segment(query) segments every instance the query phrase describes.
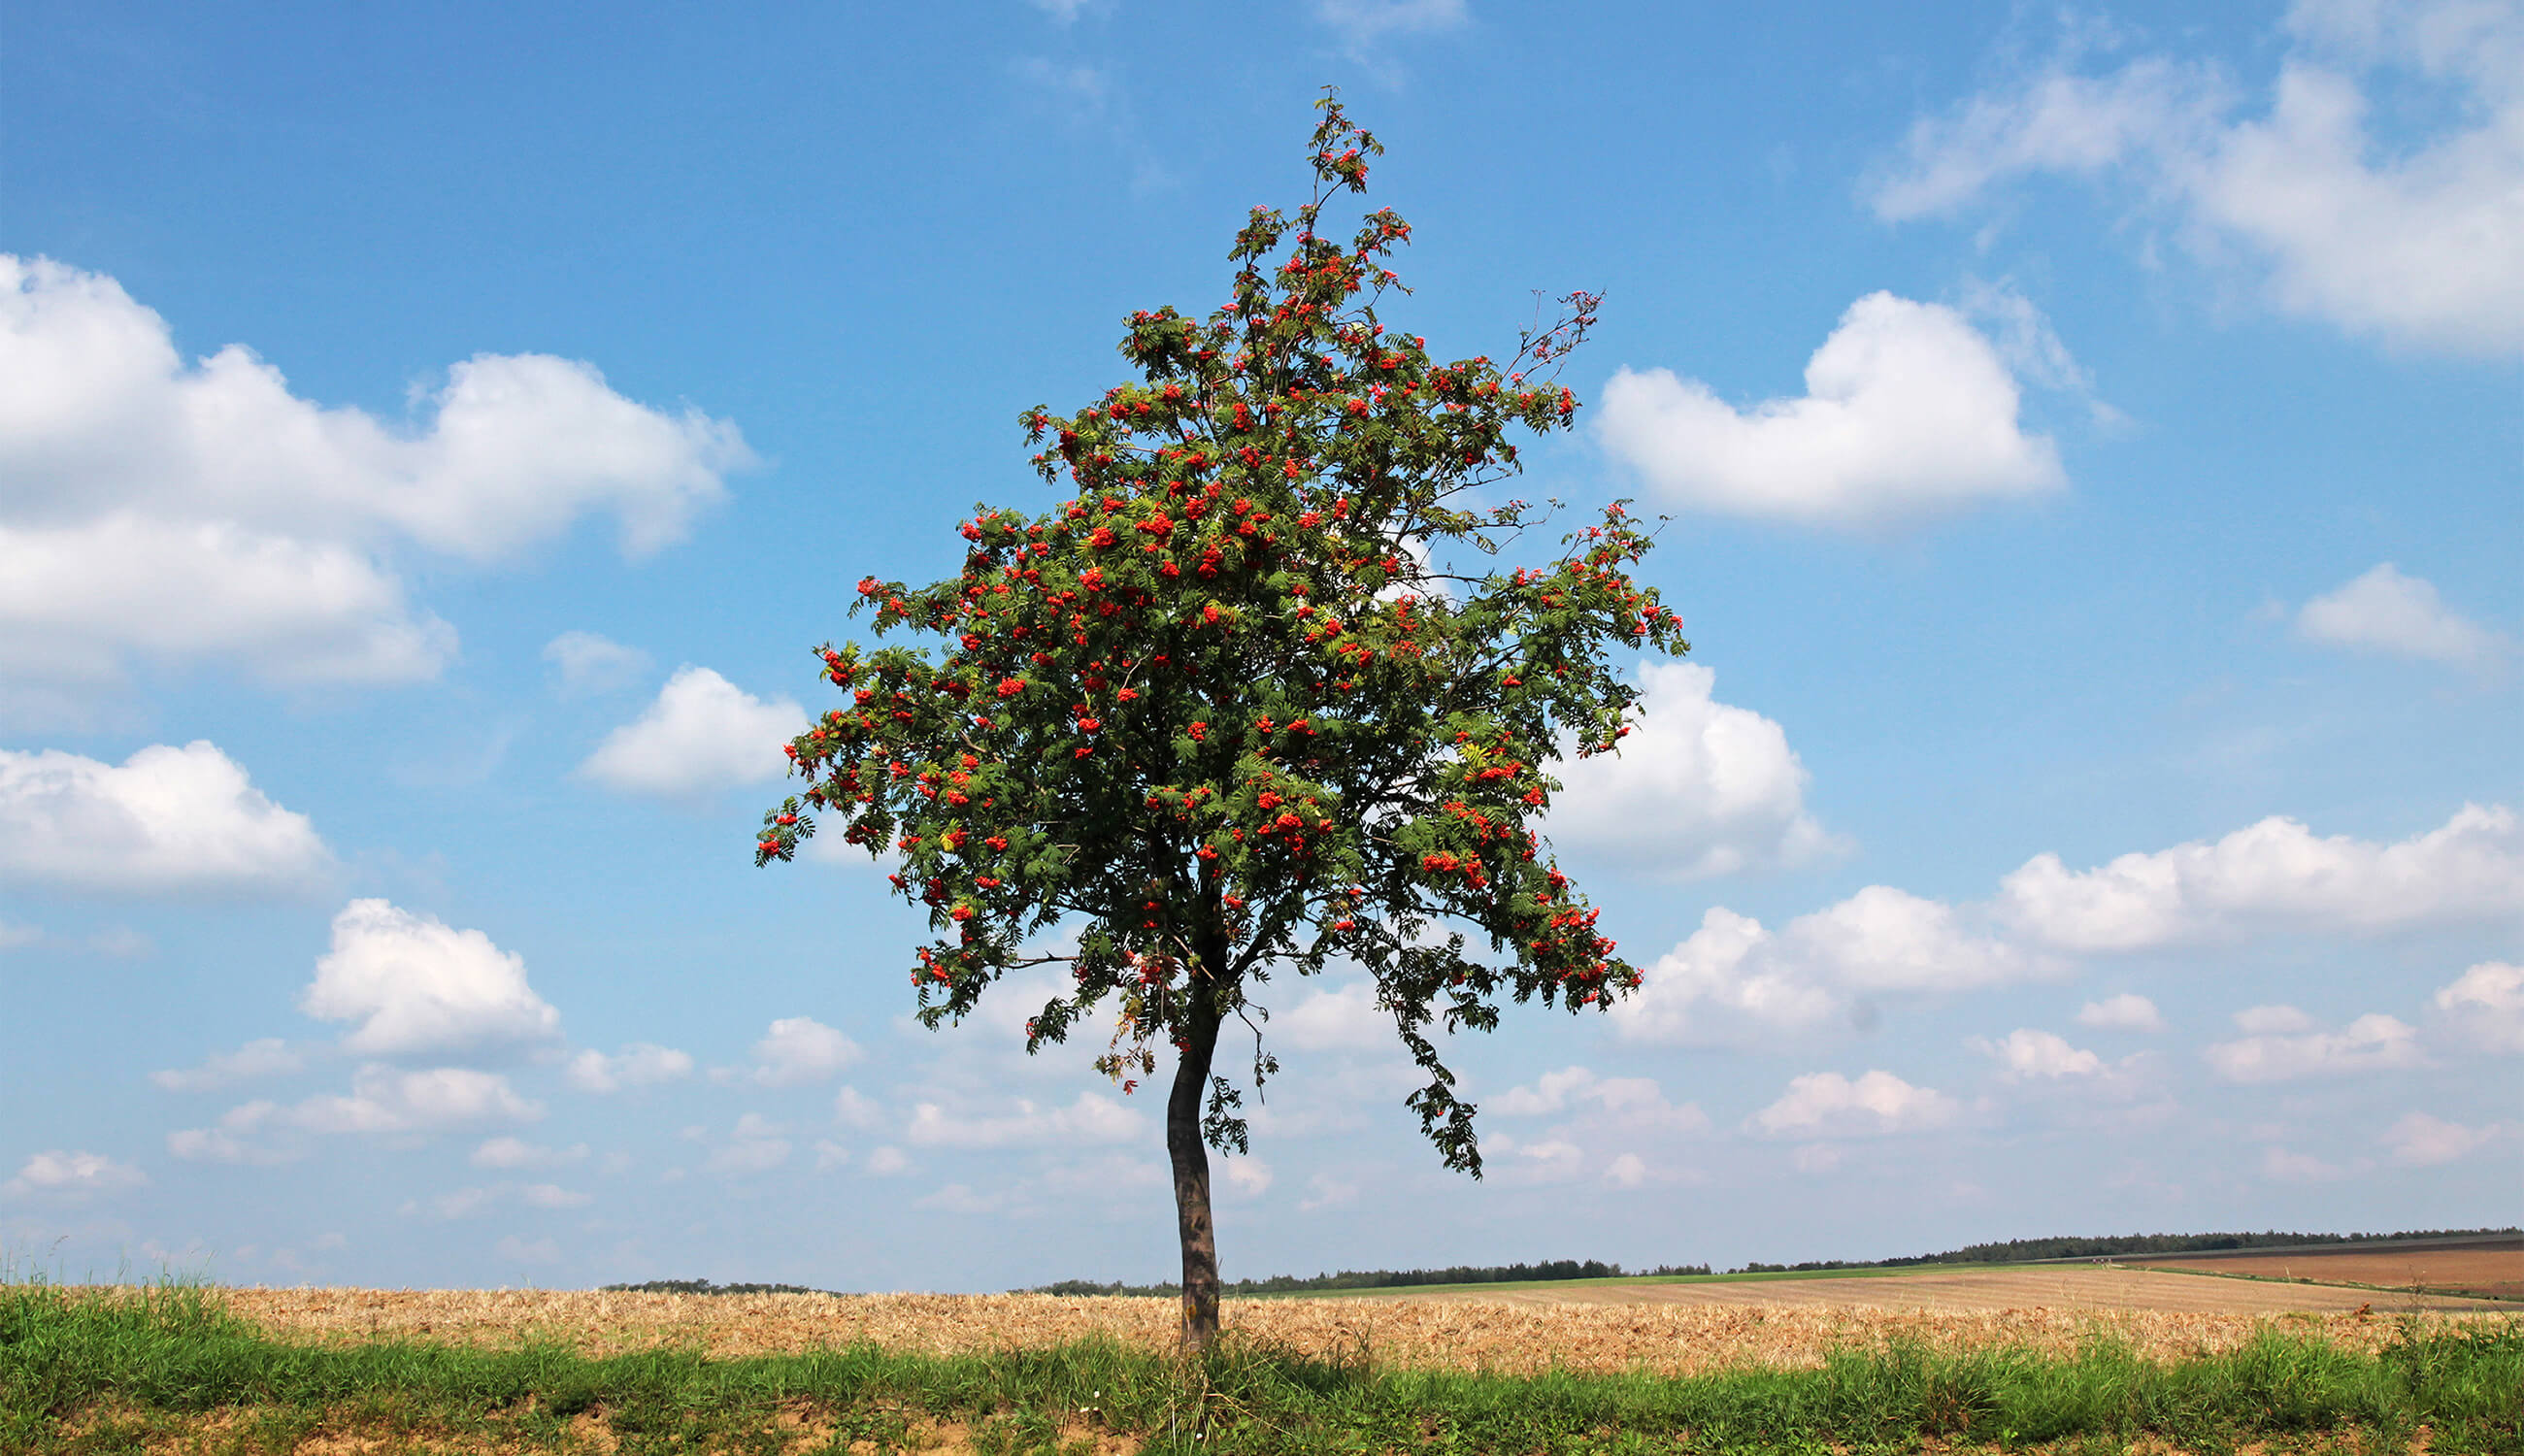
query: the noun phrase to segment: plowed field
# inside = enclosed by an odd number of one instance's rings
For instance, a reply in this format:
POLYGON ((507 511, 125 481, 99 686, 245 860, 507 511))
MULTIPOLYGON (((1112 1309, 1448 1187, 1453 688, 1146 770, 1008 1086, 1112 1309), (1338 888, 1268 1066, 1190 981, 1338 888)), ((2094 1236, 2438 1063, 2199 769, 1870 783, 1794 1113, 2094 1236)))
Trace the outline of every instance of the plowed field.
POLYGON ((2128 1262, 2146 1267, 2247 1275, 2267 1279, 2309 1279, 2388 1287, 2468 1291, 2510 1298, 2524 1298, 2524 1240, 2467 1246, 2412 1248, 2387 1251, 2297 1251, 2152 1260, 2133 1256, 2128 1262))
MULTIPOLYGON (((2102 1266, 2066 1266, 2039 1269, 1949 1269, 1858 1277, 1657 1284, 1583 1283, 1493 1292, 1471 1286, 1437 1291, 1394 1291, 1406 1297, 1520 1303, 1662 1304, 1929 1311, 2031 1309, 2245 1315, 2352 1312, 2363 1305, 2375 1311, 2492 1308, 2485 1300, 2210 1277, 2195 1274, 2102 1266)), ((1350 1298, 1389 1297, 1371 1290, 1350 1298)))
MULTIPOLYGON (((1938 1345, 2014 1345, 2065 1353, 2099 1335, 2122 1337, 2157 1358, 2179 1358, 2235 1345, 2273 1315, 2347 1346, 2372 1350, 2394 1336, 2386 1303, 2361 1317, 2354 1302, 2290 1303, 2340 1292, 2211 1278, 2077 1270, 2025 1278, 1999 1272, 1918 1278, 1637 1286, 1643 1297, 1554 1298, 1522 1291, 1484 1297, 1229 1300, 1223 1314, 1232 1333, 1322 1354, 1369 1355, 1380 1363, 1515 1372, 1646 1368, 1676 1374, 1739 1365, 1813 1366, 1831 1350, 1907 1338, 1938 1345), (1704 1291, 1697 1299, 1654 1294, 1654 1290, 1704 1291)), ((285 1336, 318 1339, 419 1338, 491 1346, 549 1340, 594 1355, 673 1345, 720 1356, 801 1351, 857 1341, 941 1353, 1045 1345, 1099 1335, 1152 1346, 1171 1342, 1178 1309, 1172 1300, 1024 1295, 685 1295, 521 1291, 402 1291, 308 1288, 224 1290, 232 1310, 285 1336)), ((2517 1320, 2517 1314, 2461 1314, 2443 1301, 2427 1301, 2427 1320, 2517 1320)))

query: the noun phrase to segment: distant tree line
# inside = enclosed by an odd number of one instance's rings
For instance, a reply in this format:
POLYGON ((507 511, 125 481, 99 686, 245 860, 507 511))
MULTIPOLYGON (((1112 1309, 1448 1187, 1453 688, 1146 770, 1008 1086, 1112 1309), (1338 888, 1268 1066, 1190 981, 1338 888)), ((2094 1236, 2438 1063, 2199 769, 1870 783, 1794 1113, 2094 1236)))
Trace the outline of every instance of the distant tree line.
MULTIPOLYGON (((2515 1234, 2524 1230, 2505 1228, 2342 1234, 2257 1232, 2046 1238, 1975 1244, 1943 1252, 1868 1261, 1819 1260, 1789 1264, 1753 1262, 1725 1271, 1731 1274, 1857 1270, 1949 1264, 2004 1264, 2058 1259, 2250 1250, 2262 1248, 2515 1234)), ((1711 1265, 1666 1265, 1631 1271, 1617 1263, 1588 1260, 1554 1260, 1531 1264, 1407 1270, 1345 1271, 1305 1278, 1283 1276, 1224 1283, 1223 1293, 1237 1295, 1447 1285, 1711 1275, 1711 1265)), ((1067 1280, 1022 1291, 1059 1295, 1176 1296, 1180 1287, 1171 1284, 1141 1285, 1067 1280)))
POLYGON ((1937 1264, 2024 1263, 2044 1260, 2252 1250, 2265 1248, 2512 1234, 2518 1229, 2495 1229, 2405 1231, 2387 1234, 2322 1234, 2270 1231, 2183 1235, 2164 1234, 2090 1237, 2059 1237, 1975 1244, 1945 1252, 1864 1261, 1823 1260, 1782 1264, 1751 1262, 1729 1273, 1772 1273, 1905 1267, 1937 1264))
POLYGON ((655 1280, 635 1284, 614 1284, 602 1286, 604 1292, 621 1292, 728 1295, 775 1293, 780 1294, 817 1294, 833 1292, 786 1284, 740 1283, 717 1285, 705 1280, 655 1280))
MULTIPOLYGON (((1286 1275, 1222 1283, 1223 1294, 1247 1295, 1309 1291, 1521 1282, 1543 1282, 1711 1274, 1709 1265, 1663 1266, 1630 1272, 1618 1263, 1567 1259, 1495 1266, 1456 1266, 1438 1269, 1347 1271, 1301 1278, 1286 1275)), ((1172 1283, 1146 1286, 1069 1280, 1022 1291, 1060 1295, 1118 1295, 1172 1296, 1180 1292, 1172 1283)))
MULTIPOLYGON (((2061 1259, 2212 1252, 2411 1239, 2516 1235, 2524 1229, 2508 1228, 2337 1234, 2263 1232, 2061 1237, 1974 1244, 1944 1252, 1868 1261, 1820 1260, 1787 1264, 1753 1262, 1725 1271, 1731 1274, 1856 1270, 1948 1264, 2000 1264, 2061 1259)), ((1500 1266, 1454 1266, 1436 1269, 1345 1271, 1303 1278, 1285 1275, 1223 1283, 1222 1293, 1239 1295, 1432 1286, 1712 1275, 1708 1264, 1665 1265, 1636 1270, 1604 1261, 1564 1259, 1500 1266)), ((660 1280, 603 1286, 604 1291, 693 1294, 824 1293, 829 1291, 783 1284, 714 1284, 705 1280, 660 1280)), ((1020 1291, 1072 1296, 1179 1296, 1176 1284, 1137 1285, 1069 1279, 1020 1291)))

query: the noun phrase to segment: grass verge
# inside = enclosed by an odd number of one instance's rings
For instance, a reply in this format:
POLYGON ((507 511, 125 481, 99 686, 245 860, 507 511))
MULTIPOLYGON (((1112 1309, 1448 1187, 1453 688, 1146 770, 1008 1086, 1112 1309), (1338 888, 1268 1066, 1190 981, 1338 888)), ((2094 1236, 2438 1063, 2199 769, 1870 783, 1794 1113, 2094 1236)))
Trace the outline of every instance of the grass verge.
POLYGON ((796 1355, 718 1360, 667 1349, 594 1359, 547 1344, 492 1349, 396 1341, 317 1344, 277 1340, 227 1312, 218 1290, 175 1284, 102 1292, 22 1284, 0 1286, 0 1451, 37 1455, 136 1450, 276 1453, 316 1449, 765 1453, 957 1449, 984 1452, 1848 1452, 1969 1446, 2101 1452, 2142 1445, 2219 1454, 2250 1446, 2402 1451, 2424 1435, 2431 1456, 2524 1452, 2524 1324, 2410 1326, 2376 1355, 2350 1351, 2274 1324, 2241 1347, 2185 1361, 2154 1362, 2105 1337, 2066 1357, 2004 1348, 1951 1351, 1915 1345, 1834 1354, 1818 1370, 1742 1369, 1683 1378, 1565 1373, 1508 1376, 1382 1368, 1361 1352, 1332 1359, 1232 1341, 1202 1363, 1107 1340, 952 1357, 893 1353, 868 1343, 796 1355))

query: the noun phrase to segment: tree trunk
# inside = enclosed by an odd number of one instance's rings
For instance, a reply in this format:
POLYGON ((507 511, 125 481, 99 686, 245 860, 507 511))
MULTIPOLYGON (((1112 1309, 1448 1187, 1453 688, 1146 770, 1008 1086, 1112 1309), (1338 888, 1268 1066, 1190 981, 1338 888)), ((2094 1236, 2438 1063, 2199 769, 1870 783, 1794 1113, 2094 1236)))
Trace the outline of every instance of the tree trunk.
POLYGON ((1201 1125, 1203 1100, 1208 1089, 1220 1023, 1215 981, 1197 975, 1189 982, 1190 1003, 1177 1073, 1167 1105, 1166 1130, 1177 1207, 1182 1259, 1183 1345, 1188 1352, 1205 1353, 1218 1338, 1220 1284, 1211 1202, 1208 1159, 1201 1125))

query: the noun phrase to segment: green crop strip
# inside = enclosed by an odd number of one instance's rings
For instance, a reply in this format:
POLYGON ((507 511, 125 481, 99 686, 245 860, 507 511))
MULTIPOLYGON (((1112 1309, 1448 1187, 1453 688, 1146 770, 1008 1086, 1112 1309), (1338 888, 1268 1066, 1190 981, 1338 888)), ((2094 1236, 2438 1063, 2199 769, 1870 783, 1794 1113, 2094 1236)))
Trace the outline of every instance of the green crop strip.
POLYGON ((897 1353, 866 1344, 798 1355, 713 1360, 679 1349, 592 1358, 550 1344, 492 1349, 393 1341, 317 1344, 278 1340, 229 1314, 217 1290, 173 1285, 103 1293, 24 1284, 0 1286, 0 1451, 40 1456, 151 1448, 279 1454, 312 1437, 355 1436, 383 1450, 593 1451, 592 1418, 622 1453, 922 1449, 950 1422, 974 1451, 1068 1452, 1118 1433, 1153 1452, 1902 1452, 1925 1444, 2103 1453, 2145 1438, 2198 1453, 2226 1453, 2248 1442, 2275 1448, 2405 1449, 2424 1427, 2434 1456, 2524 1452, 2524 1321, 2404 1326, 2395 1341, 2369 1356, 2275 1325, 2229 1351, 2165 1364, 2101 1337, 2069 1357, 2001 1347, 1959 1351, 1909 1345, 1835 1353, 1819 1370, 1743 1369, 1686 1377, 1563 1373, 1524 1376, 1411 1370, 1229 1342, 1197 1363, 1105 1340, 951 1358, 897 1353))

